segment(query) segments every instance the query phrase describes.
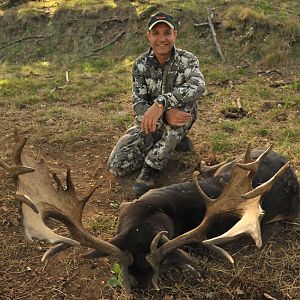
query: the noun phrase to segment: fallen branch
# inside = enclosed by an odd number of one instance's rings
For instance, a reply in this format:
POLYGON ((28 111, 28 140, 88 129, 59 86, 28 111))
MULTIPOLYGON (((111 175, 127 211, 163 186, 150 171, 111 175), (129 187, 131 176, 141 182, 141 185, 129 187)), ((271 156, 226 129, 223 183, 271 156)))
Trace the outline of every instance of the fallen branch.
POLYGON ((126 18, 122 20, 121 21, 118 17, 114 17, 110 19, 108 19, 103 21, 103 25, 104 24, 111 22, 116 22, 121 23, 125 22, 130 18, 126 18))
POLYGON ((239 84, 243 84, 244 82, 243 80, 239 80, 239 79, 232 81, 234 80, 227 79, 223 79, 225 80, 217 81, 212 81, 206 84, 208 85, 206 86, 213 85, 224 87, 230 86, 228 87, 233 88, 234 84, 236 85, 239 84))
POLYGON ((103 24, 108 23, 113 21, 120 22, 120 19, 118 17, 114 17, 103 21, 103 24))
POLYGON ((210 29, 212 33, 213 39, 217 50, 222 60, 222 62, 225 62, 225 58, 222 51, 219 43, 217 39, 216 34, 214 27, 214 26, 210 17, 210 13, 211 14, 208 8, 206 6, 207 13, 207 17, 210 29))
POLYGON ((53 88, 50 92, 48 96, 55 92, 57 90, 61 90, 65 88, 69 83, 69 76, 70 70, 67 70, 65 76, 66 77, 66 81, 64 85, 62 86, 57 86, 53 88))
POLYGON ((236 104, 239 111, 243 110, 242 103, 240 99, 241 98, 236 98, 238 99, 235 99, 236 104))
POLYGON ((282 86, 289 85, 287 84, 292 84, 295 82, 293 81, 286 81, 280 80, 282 81, 276 81, 269 84, 270 87, 276 88, 282 86))
POLYGON ((235 274, 234 275, 228 282, 226 285, 227 288, 231 286, 230 285, 235 281, 235 279, 239 277, 244 270, 245 266, 244 264, 243 268, 242 268, 235 274))
POLYGON ((266 293, 263 294, 266 299, 271 300, 277 300, 277 299, 266 293))
POLYGON ((244 117, 248 114, 247 113, 244 109, 242 105, 241 99, 240 98, 236 98, 235 101, 236 107, 228 107, 224 109, 223 108, 221 112, 225 115, 224 116, 225 118, 234 119, 239 119, 244 117))
POLYGON ((259 75, 268 75, 276 73, 279 75, 282 75, 282 72, 278 69, 271 69, 267 70, 260 70, 256 73, 259 75))
POLYGON ((52 34, 48 36, 31 36, 25 37, 21 39, 15 41, 7 44, 3 46, 0 47, 0 50, 7 47, 11 46, 18 43, 22 42, 26 40, 33 39, 43 39, 48 38, 54 35, 52 34))
POLYGON ((93 50, 92 49, 92 54, 88 55, 90 56, 93 56, 98 54, 97 52, 101 51, 101 50, 110 45, 114 43, 125 34, 125 30, 121 32, 110 41, 100 47, 93 50))
MULTIPOLYGON (((209 26, 209 23, 208 22, 204 22, 204 23, 193 24, 193 26, 198 27, 204 27, 209 26)), ((219 25, 223 22, 219 21, 215 21, 211 23, 213 23, 213 25, 219 25)))

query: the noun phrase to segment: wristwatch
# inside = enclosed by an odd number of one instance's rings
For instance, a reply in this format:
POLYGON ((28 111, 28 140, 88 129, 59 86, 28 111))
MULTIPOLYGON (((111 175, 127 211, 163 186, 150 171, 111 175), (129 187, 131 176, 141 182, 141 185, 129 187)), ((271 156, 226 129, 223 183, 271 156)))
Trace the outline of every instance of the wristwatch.
POLYGON ((157 103, 160 108, 164 108, 165 104, 165 98, 161 95, 160 94, 154 102, 157 103))

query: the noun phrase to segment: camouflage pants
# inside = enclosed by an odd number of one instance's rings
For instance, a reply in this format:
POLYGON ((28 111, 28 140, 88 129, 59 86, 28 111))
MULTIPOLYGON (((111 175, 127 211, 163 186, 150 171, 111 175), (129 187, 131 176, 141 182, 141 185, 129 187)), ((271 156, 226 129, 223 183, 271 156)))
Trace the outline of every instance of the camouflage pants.
POLYGON ((116 176, 123 176, 141 168, 145 162, 152 167, 158 170, 160 170, 164 168, 173 154, 175 150, 176 145, 186 136, 194 121, 191 121, 183 126, 177 127, 173 127, 164 123, 160 119, 157 125, 157 130, 153 133, 146 134, 140 127, 140 122, 136 122, 133 126, 129 128, 113 149, 108 160, 107 166, 109 171, 116 176))

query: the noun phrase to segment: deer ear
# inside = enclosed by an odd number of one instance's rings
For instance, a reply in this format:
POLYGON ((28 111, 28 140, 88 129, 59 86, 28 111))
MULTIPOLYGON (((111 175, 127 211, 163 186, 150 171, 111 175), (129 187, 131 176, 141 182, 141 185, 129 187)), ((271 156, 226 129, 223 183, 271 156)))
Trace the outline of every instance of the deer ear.
POLYGON ((125 202, 121 203, 121 204, 119 208, 120 213, 122 211, 132 204, 132 202, 125 202))

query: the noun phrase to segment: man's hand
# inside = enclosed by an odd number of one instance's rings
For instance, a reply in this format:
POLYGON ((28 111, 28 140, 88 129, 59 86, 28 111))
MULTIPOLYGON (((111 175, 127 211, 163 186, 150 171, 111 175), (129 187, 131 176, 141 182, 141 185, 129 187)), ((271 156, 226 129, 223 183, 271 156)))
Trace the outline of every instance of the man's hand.
POLYGON ((189 113, 174 108, 169 110, 166 113, 166 119, 169 125, 174 126, 182 126, 184 125, 192 119, 192 115, 189 113))
POLYGON ((157 103, 153 103, 153 105, 149 107, 147 111, 144 114, 141 124, 141 129, 145 131, 147 134, 156 131, 157 123, 158 119, 159 119, 163 112, 163 107, 160 107, 157 103))

